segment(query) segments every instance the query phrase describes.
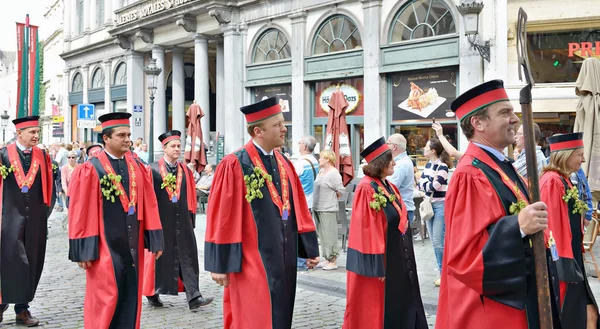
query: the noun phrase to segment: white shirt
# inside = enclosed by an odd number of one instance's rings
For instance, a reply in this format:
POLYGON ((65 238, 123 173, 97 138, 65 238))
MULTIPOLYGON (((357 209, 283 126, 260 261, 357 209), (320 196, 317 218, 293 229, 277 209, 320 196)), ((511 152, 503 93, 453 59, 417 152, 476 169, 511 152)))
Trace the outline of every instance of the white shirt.
POLYGON ((115 156, 110 153, 105 149, 105 151, 110 158, 118 160, 123 159, 124 159, 125 156, 124 155, 121 157, 120 158, 115 156))
POLYGON ((274 151, 272 150, 269 152, 265 151, 257 142, 253 140, 254 145, 264 154, 262 155, 274 155, 274 151))

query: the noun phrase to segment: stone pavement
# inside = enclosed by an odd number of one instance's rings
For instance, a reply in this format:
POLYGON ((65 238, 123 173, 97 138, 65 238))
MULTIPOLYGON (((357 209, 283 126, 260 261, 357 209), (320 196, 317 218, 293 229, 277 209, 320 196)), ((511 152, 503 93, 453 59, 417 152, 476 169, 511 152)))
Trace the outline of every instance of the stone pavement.
MULTIPOLYGON (((68 237, 60 226, 60 221, 64 214, 55 212, 51 217, 45 266, 35 299, 31 304, 30 312, 41 320, 40 328, 83 328, 83 306, 85 287, 85 273, 78 266, 67 259, 68 251, 68 237)), ((196 230, 200 255, 200 285, 203 295, 215 297, 215 302, 195 312, 189 311, 184 294, 177 296, 161 296, 165 304, 165 308, 153 308, 147 305, 144 298, 142 313, 141 328, 179 328, 183 329, 194 328, 212 329, 223 328, 222 319, 222 289, 211 280, 209 274, 203 271, 203 257, 205 217, 199 214, 197 222, 198 226, 196 230)), ((316 287, 300 284, 297 290, 293 328, 341 328, 346 301, 345 296, 328 290, 321 290, 316 287)), ((4 321, 0 324, 0 328, 19 328, 14 322, 14 313, 12 306, 4 314, 4 321)), ((433 315, 428 315, 429 327, 433 328, 435 319, 433 315)))

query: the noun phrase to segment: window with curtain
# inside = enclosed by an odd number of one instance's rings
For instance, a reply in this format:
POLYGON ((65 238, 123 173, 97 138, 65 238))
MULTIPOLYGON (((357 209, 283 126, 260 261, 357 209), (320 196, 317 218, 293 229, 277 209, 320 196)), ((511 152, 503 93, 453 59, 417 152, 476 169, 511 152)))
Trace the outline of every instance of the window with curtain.
POLYGON ((83 79, 81 74, 80 73, 76 73, 73 79, 71 88, 71 92, 79 92, 83 91, 83 79))
POLYGON ((444 1, 440 0, 414 0, 401 8, 394 19, 392 24, 389 43, 391 43, 409 40, 456 33, 456 26, 451 11, 444 1))
POLYGON ((127 84, 127 67, 126 63, 120 63, 117 67, 116 72, 115 70, 115 75, 113 84, 116 85, 122 85, 127 84))
POLYGON ((340 51, 356 49, 362 49, 362 43, 360 34, 356 25, 351 19, 343 15, 336 15, 331 17, 321 24, 314 38, 312 55, 325 54, 340 51))
POLYGON ((102 68, 97 68, 94 72, 92 76, 92 78, 91 89, 102 88, 104 88, 105 82, 105 77, 104 72, 102 68))
POLYGON ((84 0, 77 0, 76 7, 77 22, 76 29, 77 34, 79 35, 83 33, 84 19, 84 0))
POLYGON ((254 46, 252 62, 255 63, 260 63, 277 60, 286 59, 291 58, 291 52, 289 43, 284 33, 278 29, 273 28, 265 31, 260 37, 254 46))
MULTIPOLYGON (((100 28, 100 27, 104 26, 104 1, 106 0, 96 0, 96 27, 100 28)), ((111 1, 113 0, 108 0, 111 1)))

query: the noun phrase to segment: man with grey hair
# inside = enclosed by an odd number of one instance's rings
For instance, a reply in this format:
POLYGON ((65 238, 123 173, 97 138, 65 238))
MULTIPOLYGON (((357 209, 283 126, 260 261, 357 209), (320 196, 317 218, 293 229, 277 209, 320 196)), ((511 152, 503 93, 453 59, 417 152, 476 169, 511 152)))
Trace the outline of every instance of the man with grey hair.
MULTIPOLYGON (((309 209, 312 213, 314 183, 319 169, 318 160, 314 157, 313 152, 316 145, 316 139, 312 136, 308 135, 301 138, 298 143, 299 147, 300 157, 294 164, 295 169, 300 179, 306 198, 309 209)), ((298 257, 297 267, 300 269, 307 269, 306 260, 298 257)))
POLYGON ((408 217, 410 224, 414 219, 414 213, 415 207, 413 198, 413 194, 415 189, 414 182, 414 167, 412 161, 406 152, 406 146, 407 142, 404 136, 400 134, 393 134, 387 139, 387 144, 391 151, 395 162, 394 173, 390 176, 388 176, 388 180, 396 186, 400 192, 408 213, 408 217))

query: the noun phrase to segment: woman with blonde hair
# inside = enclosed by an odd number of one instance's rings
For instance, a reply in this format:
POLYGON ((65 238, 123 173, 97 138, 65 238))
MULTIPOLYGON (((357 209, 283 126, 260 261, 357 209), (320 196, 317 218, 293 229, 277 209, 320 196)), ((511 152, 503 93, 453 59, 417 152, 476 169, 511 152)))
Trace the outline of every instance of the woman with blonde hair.
POLYGON ((587 204, 579 199, 577 188, 573 186, 569 178, 570 174, 579 170, 585 161, 582 137, 582 133, 573 133, 569 134, 557 135, 548 138, 551 153, 548 166, 544 168, 540 182, 540 190, 541 200, 548 205, 548 225, 547 238, 549 247, 558 270, 560 298, 561 321, 563 328, 578 329, 585 329, 598 328, 598 309, 586 276, 582 252, 583 226, 582 215, 587 211, 587 204))
POLYGON ((326 259, 316 267, 321 267, 325 270, 334 270, 338 268, 337 263, 337 256, 339 255, 340 247, 338 243, 338 235, 337 214, 339 209, 338 200, 344 190, 344 188, 341 175, 335 166, 336 160, 336 154, 330 150, 325 150, 320 153, 319 166, 319 172, 314 182, 313 203, 313 212, 321 245, 321 255, 326 259))

